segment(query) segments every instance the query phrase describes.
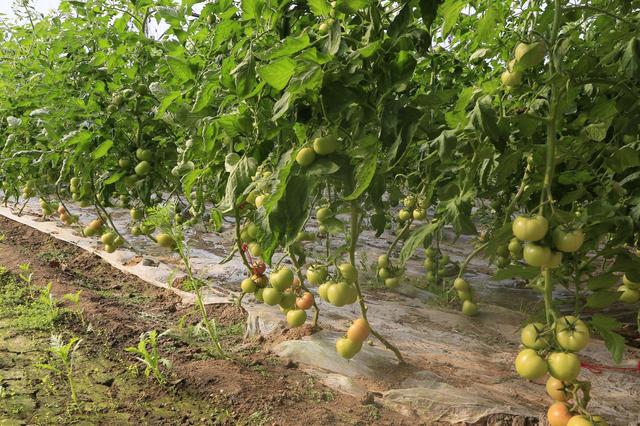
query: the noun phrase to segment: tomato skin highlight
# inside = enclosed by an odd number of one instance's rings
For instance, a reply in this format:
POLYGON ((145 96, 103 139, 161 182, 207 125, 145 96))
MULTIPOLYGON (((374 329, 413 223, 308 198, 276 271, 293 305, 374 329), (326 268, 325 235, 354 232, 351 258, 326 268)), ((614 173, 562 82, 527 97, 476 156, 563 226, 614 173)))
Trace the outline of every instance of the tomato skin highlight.
POLYGON ((567 382, 573 382, 578 377, 581 367, 580 361, 577 355, 573 353, 554 352, 549 355, 547 360, 549 373, 554 377, 559 380, 567 382))
POLYGON ((517 356, 515 360, 515 367, 518 374, 524 378, 531 380, 539 379, 540 378, 547 374, 548 369, 547 364, 543 358, 539 356, 535 350, 531 349, 523 349, 517 356))

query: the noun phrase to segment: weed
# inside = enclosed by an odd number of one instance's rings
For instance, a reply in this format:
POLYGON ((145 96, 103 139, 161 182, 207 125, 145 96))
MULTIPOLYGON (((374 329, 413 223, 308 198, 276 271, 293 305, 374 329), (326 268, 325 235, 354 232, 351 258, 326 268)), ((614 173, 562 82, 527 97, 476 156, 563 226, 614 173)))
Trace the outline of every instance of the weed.
POLYGON ((51 338, 51 346, 49 350, 56 358, 58 362, 58 366, 50 363, 40 364, 36 364, 36 367, 42 368, 53 372, 66 380, 69 386, 71 399, 74 405, 77 405, 77 397, 74 379, 74 369, 75 353, 78 349, 82 341, 78 337, 73 337, 65 344, 61 335, 53 335, 51 338))
POLYGON ((52 284, 50 282, 45 289, 41 289, 39 295, 38 300, 45 308, 51 324, 54 324, 58 319, 60 315, 60 309, 59 309, 51 291, 52 284))
POLYGON ((68 301, 72 303, 75 307, 74 313, 80 320, 83 326, 85 326, 85 322, 83 313, 84 313, 83 309, 81 305, 80 301, 82 290, 79 290, 75 293, 71 293, 63 295, 63 299, 68 301))
POLYGON ((171 365, 168 359, 160 357, 158 349, 158 339, 165 334, 158 335, 157 330, 147 332, 143 333, 140 337, 140 341, 137 347, 128 347, 124 351, 136 354, 136 359, 145 365, 145 376, 148 378, 152 374, 157 381, 162 384, 166 383, 166 379, 160 368, 161 365, 169 369, 171 365), (150 349, 146 348, 149 344, 150 349))
POLYGON ((33 274, 30 269, 30 264, 28 263, 24 263, 19 265, 19 267, 20 271, 19 276, 26 284, 31 285, 33 277, 33 274))

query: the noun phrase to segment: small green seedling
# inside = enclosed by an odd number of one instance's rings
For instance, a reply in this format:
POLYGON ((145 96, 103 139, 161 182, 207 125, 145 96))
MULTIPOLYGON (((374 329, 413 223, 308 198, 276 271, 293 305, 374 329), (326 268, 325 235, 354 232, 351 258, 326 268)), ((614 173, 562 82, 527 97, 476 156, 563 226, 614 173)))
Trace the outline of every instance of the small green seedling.
POLYGON ((48 370, 58 375, 66 380, 69 386, 71 399, 73 404, 77 405, 77 397, 76 388, 74 380, 74 371, 75 353, 80 346, 82 340, 74 336, 65 344, 61 335, 52 335, 51 340, 51 346, 48 350, 56 357, 58 366, 51 363, 40 364, 36 364, 36 367, 48 370))
POLYGON ((171 367, 170 361, 168 359, 160 357, 158 349, 158 341, 166 332, 159 335, 156 330, 142 333, 137 347, 129 347, 125 349, 125 351, 137 355, 136 359, 145 365, 145 375, 148 379, 152 373, 155 379, 161 384, 166 383, 166 379, 160 368, 161 365, 167 368, 171 367))

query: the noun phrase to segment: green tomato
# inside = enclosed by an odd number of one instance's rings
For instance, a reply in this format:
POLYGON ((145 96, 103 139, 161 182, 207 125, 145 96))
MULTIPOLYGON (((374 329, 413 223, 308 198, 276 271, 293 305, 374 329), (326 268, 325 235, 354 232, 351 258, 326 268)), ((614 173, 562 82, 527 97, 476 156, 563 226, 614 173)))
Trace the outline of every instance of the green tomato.
POLYGON ((430 257, 426 257, 423 263, 423 265, 426 271, 434 271, 437 265, 434 259, 430 257))
POLYGON ((640 291, 633 289, 627 287, 623 285, 618 287, 618 292, 621 292, 619 299, 621 302, 629 304, 634 304, 640 301, 640 291))
POLYGON ((282 292, 275 288, 271 287, 267 287, 263 289, 263 290, 261 295, 265 303, 270 306, 274 306, 279 304, 282 299, 282 292))
POLYGON ((541 215, 537 215, 530 218, 522 216, 516 217, 512 223, 512 231, 515 237, 523 241, 533 242, 541 240, 547 234, 549 226, 547 219, 541 215))
POLYGON ((352 286, 344 282, 340 282, 340 283, 330 286, 327 291, 327 298, 330 303, 338 307, 344 306, 348 304, 352 299, 352 286))
POLYGON ((579 357, 573 353, 557 352, 553 352, 548 356, 547 361, 549 373, 556 379, 567 382, 572 382, 577 378, 581 367, 579 357))
POLYGON ((325 281, 327 277, 328 273, 327 268, 323 266, 314 265, 314 266, 309 267, 307 271, 306 276, 309 282, 315 285, 319 285, 325 281))
POLYGON ((310 165, 314 162, 316 155, 315 151, 312 148, 306 147, 299 150, 295 158, 297 163, 302 167, 306 167, 310 165))
POLYGON ((564 316, 559 319, 555 327, 556 340, 563 349, 573 352, 578 352, 586 347, 590 339, 590 335, 588 327, 583 321, 578 319, 574 316, 564 316))
POLYGON ((514 54, 516 61, 521 68, 526 68, 538 65, 543 62, 545 55, 545 46, 544 42, 535 42, 530 44, 520 43, 516 46, 514 54))
POLYGON ((271 286, 281 291, 283 291, 291 287, 293 283, 294 278, 294 274, 292 270, 287 267, 283 267, 270 275, 269 282, 271 286))
POLYGON ((627 288, 635 290, 639 290, 640 288, 640 282, 635 282, 629 279, 626 274, 624 275, 623 276, 623 283, 627 288))
POLYGON ((528 348, 539 350, 549 346, 549 343, 547 339, 541 336, 541 333, 545 330, 545 325, 541 323, 537 322, 529 324, 522 329, 521 334, 521 340, 522 344, 528 348))
POLYGON ((389 259, 387 255, 385 254, 383 254, 378 257, 378 259, 377 264, 379 268, 388 268, 389 264, 389 259))
POLYGON ((578 251, 583 244, 585 239, 585 235, 582 230, 578 229, 571 230, 563 227, 556 227, 553 232, 553 242, 556 249, 566 253, 572 253, 578 251))
POLYGON ((521 242, 516 238, 512 238, 508 245, 508 250, 511 255, 513 258, 518 259, 522 258, 523 252, 523 248, 521 242))
POLYGON ((432 247, 430 247, 425 250, 425 256, 431 259, 434 259, 437 253, 435 249, 432 247))
POLYGON ((427 215, 426 210, 422 209, 414 209, 412 213, 414 221, 415 220, 423 220, 425 219, 427 215))
POLYGON ((469 290, 458 290, 457 293, 458 296, 461 301, 471 301, 471 294, 469 290))
POLYGON ((261 245, 257 242, 252 242, 248 244, 248 249, 251 255, 255 257, 258 257, 262 255, 262 250, 261 245))
POLYGON ((290 310, 295 308, 296 306, 296 294, 289 290, 290 291, 287 291, 283 292, 281 300, 279 303, 280 307, 284 309, 285 310, 290 310))
POLYGON ((458 291, 464 291, 468 292, 470 291, 470 287, 469 283, 463 278, 459 277, 455 279, 453 284, 454 288, 458 291))
POLYGON ((539 267, 546 267, 549 263, 551 259, 551 250, 547 247, 541 246, 533 243, 529 243, 525 245, 523 252, 523 256, 525 261, 528 265, 539 267))
POLYGON ((120 168, 124 169, 128 169, 131 165, 131 160, 127 158, 122 158, 118 160, 118 164, 120 168))
POLYGON ((101 237, 101 241, 105 246, 112 245, 115 241, 117 237, 117 234, 113 232, 106 232, 108 233, 104 233, 101 237))
POLYGON ((244 293, 254 293, 257 289, 257 287, 254 281, 250 278, 245 278, 241 283, 241 288, 244 293))
POLYGON ((345 337, 339 338, 336 342, 336 350, 339 355, 343 358, 347 359, 351 359, 360 352, 362 346, 362 342, 356 342, 349 339, 345 337))
POLYGON ((391 272, 386 268, 380 268, 378 271, 378 275, 381 279, 385 280, 391 277, 391 272))
POLYGON ((156 238, 157 244, 161 247, 166 248, 170 248, 174 246, 175 245, 175 241, 170 235, 165 233, 160 233, 156 238))
POLYGON ((338 268, 342 277, 349 283, 355 283, 358 278, 358 272, 354 265, 347 263, 342 263, 338 268))
POLYGON ((397 288, 400 284, 400 278, 398 277, 390 277, 385 279, 385 286, 392 289, 397 288))
POLYGON ((336 283, 329 281, 322 284, 318 287, 318 293, 321 299, 327 302, 329 302, 328 296, 328 292, 331 287, 335 285, 336 285, 336 283))
POLYGON ((316 154, 321 155, 328 155, 334 152, 338 149, 338 143, 337 138, 333 135, 329 135, 317 138, 313 141, 313 148, 316 154))
POLYGON ((411 209, 415 206, 417 201, 415 196, 411 195, 409 195, 404 198, 403 203, 404 207, 408 208, 406 209, 411 209))
POLYGON ((463 303, 462 310, 463 314, 467 316, 473 316, 477 314, 478 310, 477 304, 469 300, 465 300, 463 303))
POLYGON ((135 168, 134 170, 137 176, 143 177, 149 174, 151 170, 151 165, 150 163, 146 161, 141 161, 143 162, 138 163, 135 168))
POLYGON ((319 222, 321 222, 325 221, 333 216, 333 213, 331 209, 327 207, 320 207, 316 212, 316 217, 319 222))
POLYGON ((535 380, 543 377, 547 373, 548 369, 547 364, 543 358, 539 356, 537 352, 533 349, 528 348, 521 351, 517 356, 515 360, 515 367, 518 374, 524 378, 530 380, 535 380))
POLYGON ((246 232, 247 232, 249 238, 253 239, 257 238, 258 234, 258 226, 253 223, 249 223, 246 228, 246 232))
POLYGON ((263 293, 265 288, 257 288, 254 295, 255 295, 256 300, 260 302, 264 302, 263 293))
POLYGON ((143 161, 150 162, 153 158, 153 153, 151 150, 140 148, 139 147, 136 151, 136 157, 139 161, 143 161))
POLYGON ((404 222, 410 219, 412 216, 411 212, 405 209, 401 209, 398 214, 398 217, 401 222, 404 222))
POLYGON ((292 309, 287 312, 286 317, 287 322, 290 327, 294 328, 302 326, 306 322, 307 318, 307 314, 304 310, 298 309, 292 309))

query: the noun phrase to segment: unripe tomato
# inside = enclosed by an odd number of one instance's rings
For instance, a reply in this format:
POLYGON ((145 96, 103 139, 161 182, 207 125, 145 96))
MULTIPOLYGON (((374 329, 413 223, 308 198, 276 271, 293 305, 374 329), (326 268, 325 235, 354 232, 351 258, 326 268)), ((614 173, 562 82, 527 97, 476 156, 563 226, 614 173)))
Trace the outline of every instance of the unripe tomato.
POLYGON ((456 292, 460 300, 464 302, 465 301, 470 301, 471 299, 471 294, 469 290, 460 290, 456 292))
POLYGON ((378 275, 381 279, 385 280, 391 277, 391 272, 386 268, 380 268, 378 271, 378 275))
POLYGON ((336 350, 338 354, 342 357, 346 359, 350 359, 354 357, 358 353, 359 353, 362 347, 362 342, 355 342, 348 338, 344 337, 340 338, 336 341, 336 350))
POLYGON ((257 287, 254 281, 250 278, 245 278, 241 283, 241 288, 244 293, 253 293, 256 291, 257 287))
POLYGON ((143 217, 143 213, 141 210, 137 209, 131 209, 130 211, 130 215, 131 219, 135 221, 139 220, 143 217))
POLYGON ((430 248, 425 249, 425 256, 431 259, 432 259, 436 256, 437 252, 436 251, 433 247, 428 247, 430 248))
POLYGON ((116 248, 115 246, 109 245, 105 245, 104 247, 104 251, 108 253, 112 253, 115 252, 116 248))
POLYGON ((99 231, 103 226, 104 224, 102 220, 100 219, 95 219, 89 223, 88 228, 95 232, 99 231))
POLYGON ((306 167, 310 165, 314 162, 316 155, 315 151, 312 148, 306 147, 298 151, 295 159, 298 164, 302 167, 306 167))
POLYGON ((293 283, 294 275, 293 271, 287 267, 283 267, 270 275, 269 281, 272 287, 282 291, 291 287, 293 283))
POLYGON ((522 329, 521 334, 521 341, 523 345, 529 348, 537 350, 542 349, 549 346, 549 341, 544 337, 539 336, 545 330, 545 325, 541 323, 537 322, 529 324, 522 329))
POLYGON ((141 177, 145 176, 149 174, 151 170, 151 165, 150 163, 146 161, 141 161, 143 162, 138 163, 135 168, 134 170, 137 176, 141 176, 141 177))
POLYGON ((470 287, 469 283, 463 278, 459 277, 455 279, 453 283, 453 287, 458 291, 467 291, 467 293, 470 289, 470 287))
POLYGON ((113 245, 114 242, 118 235, 113 232, 106 232, 108 233, 104 233, 101 237, 101 242, 105 245, 113 245))
POLYGON ((567 405, 563 402, 556 402, 550 406, 547 412, 547 418, 550 426, 567 426, 568 423, 572 416, 567 405))
POLYGON ((347 338, 352 341, 361 343, 365 341, 369 335, 370 329, 368 324, 363 318, 357 318, 352 324, 349 328, 347 332, 347 338))
POLYGON ((338 143, 337 138, 333 135, 329 135, 317 138, 313 141, 313 148, 316 154, 321 155, 328 155, 334 152, 338 149, 338 143))
POLYGON ((252 242, 248 244, 248 249, 251 255, 255 257, 261 256, 262 254, 262 250, 261 245, 257 242, 252 242))
POLYGON ((553 377, 549 377, 546 383, 546 390, 549 395, 553 400, 558 401, 566 401, 571 399, 571 394, 567 391, 566 387, 566 383, 553 377))
POLYGON ((327 291, 327 298, 330 303, 338 307, 346 306, 352 299, 352 286, 345 282, 340 282, 340 283, 330 286, 327 291))
POLYGON ((286 317, 287 322, 290 327, 294 328, 302 326, 307 320, 307 315, 305 311, 300 309, 292 309, 287 312, 286 317))
POLYGON ((589 329, 585 323, 573 316, 564 316, 558 320, 555 331, 558 344, 565 350, 575 352, 581 351, 588 344, 590 337, 589 329))
POLYGON ((160 233, 156 238, 156 240, 159 246, 165 248, 169 248, 174 246, 175 245, 175 241, 174 240, 170 235, 165 233, 160 233))
POLYGON ((256 300, 260 302, 264 302, 263 296, 264 288, 257 288, 257 289, 254 295, 255 295, 256 300))
POLYGON ((388 268, 389 264, 389 259, 387 255, 385 254, 383 254, 378 257, 378 259, 377 264, 379 268, 388 268))
POLYGON ((305 310, 309 309, 313 306, 314 300, 313 294, 309 292, 305 292, 302 296, 297 298, 296 303, 297 308, 300 309, 305 310))
POLYGON ((153 156, 153 154, 151 150, 140 148, 139 147, 136 151, 136 158, 140 161, 144 161, 148 162, 152 160, 153 156))
POLYGON ((512 256, 513 257, 517 259, 521 258, 523 253, 523 249, 522 245, 518 239, 514 238, 509 242, 508 246, 508 250, 509 252, 512 256))
POLYGON ((136 225, 131 228, 131 232, 133 236, 138 236, 142 235, 142 233, 139 226, 136 225))
POLYGON ((318 293, 321 299, 327 302, 329 302, 328 295, 328 291, 332 286, 336 285, 336 283, 329 281, 322 284, 318 287, 318 293))
POLYGON ((472 316, 476 315, 478 311, 477 304, 469 300, 465 300, 463 303, 462 310, 463 315, 472 316))
POLYGON ((264 301, 267 305, 274 306, 279 304, 282 299, 282 292, 276 288, 270 287, 266 287, 262 292, 262 297, 264 301))
POLYGON ((546 267, 552 269, 557 267, 561 265, 562 261, 563 253, 559 251, 552 251, 551 254, 549 261, 546 267))
POLYGON ((505 70, 501 76, 501 80, 502 84, 508 88, 517 87, 522 83, 522 72, 518 71, 513 71, 505 70))
POLYGON ((404 208, 405 206, 408 210, 409 209, 413 208, 416 204, 416 197, 412 195, 409 195, 404 198, 403 202, 404 208))
POLYGON ((291 290, 287 290, 282 293, 282 297, 279 303, 280 307, 285 311, 291 310, 296 308, 296 295, 291 290))
MULTIPOLYGON (((595 424, 594 423, 584 416, 578 415, 572 417, 570 417, 572 418, 568 421, 567 426, 592 426, 595 424)), ((603 423, 597 423, 601 425, 603 423)))
POLYGON ((316 217, 319 222, 322 222, 332 217, 333 213, 330 208, 326 207, 320 207, 316 212, 316 217))
POLYGON ((328 274, 326 267, 315 265, 309 267, 306 273, 307 278, 309 282, 315 285, 318 285, 324 282, 328 274))
POLYGON ((539 379, 545 375, 548 371, 547 364, 544 359, 542 359, 535 350, 527 348, 521 351, 515 359, 515 367, 518 374, 524 378, 531 380, 539 379))
POLYGON ((404 222, 410 219, 412 216, 411 212, 407 211, 409 210, 401 209, 398 214, 398 217, 401 222, 404 222))
POLYGON ((549 372, 552 376, 561 381, 570 382, 574 381, 577 377, 581 367, 579 357, 573 353, 554 352, 549 355, 547 360, 549 372))
POLYGON ((426 211, 422 209, 414 209, 412 213, 414 221, 415 220, 424 220, 426 217, 426 211))
POLYGON ((246 231, 248 235, 251 239, 253 239, 257 238, 258 234, 258 230, 259 230, 257 225, 253 223, 249 223, 246 228, 246 231))
POLYGON ((583 244, 585 239, 585 235, 582 230, 578 229, 573 230, 562 227, 556 227, 553 232, 553 245, 559 250, 566 253, 570 253, 578 251, 583 244))
POLYGON ((358 272, 354 265, 347 263, 342 263, 338 268, 342 277, 349 283, 355 283, 358 278, 358 272))
POLYGON ((636 282, 632 281, 628 278, 626 274, 624 275, 623 276, 623 284, 628 288, 633 290, 637 290, 640 289, 640 282, 636 282))
POLYGON ((400 284, 400 278, 398 277, 389 277, 385 279, 385 286, 392 289, 397 288, 400 284))
POLYGON ((623 285, 618 287, 618 291, 620 294, 619 300, 624 303, 631 304, 637 303, 640 299, 640 291, 629 288, 623 285))
POLYGON ((264 195, 257 195, 255 199, 255 204, 256 208, 261 208, 266 200, 266 196, 264 195))
POLYGON ((424 259, 423 265, 426 271, 432 271, 435 269, 436 265, 436 264, 433 258, 428 257, 424 259))
POLYGON ((529 243, 525 245, 523 252, 523 256, 525 261, 528 265, 539 267, 546 267, 549 263, 551 259, 551 250, 547 247, 541 246, 533 243, 529 243))
POLYGON ((515 59, 521 67, 526 68, 538 65, 544 60, 545 54, 545 47, 544 42, 535 42, 530 44, 523 43, 519 43, 516 47, 514 53, 515 59))
POLYGON ((118 161, 118 163, 119 167, 123 169, 127 169, 130 167, 131 163, 130 159, 126 158, 120 158, 118 161))
POLYGON ((514 219, 512 223, 512 231, 515 237, 523 241, 533 242, 541 240, 547 234, 549 225, 547 219, 540 215, 536 215, 536 216, 529 218, 523 216, 519 216, 514 219))

